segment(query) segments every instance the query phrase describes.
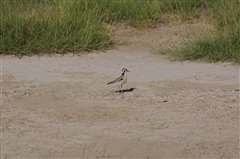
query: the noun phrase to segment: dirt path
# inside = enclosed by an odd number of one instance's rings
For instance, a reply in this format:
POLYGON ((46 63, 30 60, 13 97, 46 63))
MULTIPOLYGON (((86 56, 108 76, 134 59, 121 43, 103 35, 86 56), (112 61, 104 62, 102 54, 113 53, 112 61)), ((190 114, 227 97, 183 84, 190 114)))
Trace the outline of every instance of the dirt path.
MULTIPOLYGON (((120 31, 114 31, 115 37, 121 40, 125 37, 129 42, 129 46, 123 46, 115 50, 109 50, 103 53, 95 53, 79 56, 64 55, 63 57, 56 55, 49 57, 26 57, 19 59, 8 56, 2 57, 3 79, 2 93, 3 98, 2 111, 2 157, 7 158, 82 158, 94 158, 98 157, 105 158, 183 158, 189 157, 226 158, 239 158, 239 66, 233 66, 229 64, 211 64, 191 62, 170 62, 160 55, 153 54, 151 48, 155 47, 159 42, 167 47, 173 46, 177 42, 188 35, 179 30, 180 26, 160 26, 151 30, 138 31, 131 28, 124 28, 120 31), (127 68, 131 71, 128 75, 128 81, 124 86, 125 94, 114 92, 117 88, 105 84, 119 76, 123 67, 127 68)), ((201 24, 192 24, 183 26, 196 30, 202 28, 201 24)))

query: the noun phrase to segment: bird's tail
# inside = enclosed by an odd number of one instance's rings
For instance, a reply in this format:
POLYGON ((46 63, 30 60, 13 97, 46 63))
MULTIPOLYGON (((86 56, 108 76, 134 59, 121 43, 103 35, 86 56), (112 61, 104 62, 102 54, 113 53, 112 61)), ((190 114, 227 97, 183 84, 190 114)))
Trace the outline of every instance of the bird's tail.
POLYGON ((107 85, 114 83, 112 82, 114 81, 107 83, 107 85))

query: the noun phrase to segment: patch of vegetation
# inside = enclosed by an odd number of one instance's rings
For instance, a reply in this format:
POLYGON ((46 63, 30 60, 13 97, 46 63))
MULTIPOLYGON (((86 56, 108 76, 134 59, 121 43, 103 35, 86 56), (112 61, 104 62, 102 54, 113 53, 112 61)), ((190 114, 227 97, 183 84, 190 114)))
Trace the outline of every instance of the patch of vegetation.
POLYGON ((212 19, 212 23, 215 27, 218 33, 211 34, 209 31, 209 34, 203 37, 189 40, 184 47, 171 50, 165 50, 161 49, 159 53, 169 54, 171 59, 176 60, 202 60, 210 62, 225 61, 231 61, 236 63, 240 63, 240 1, 236 0, 227 1, 223 0, 220 0, 216 2, 209 2, 209 15, 212 19))
POLYGON ((240 36, 239 31, 238 33, 226 36, 223 35, 214 37, 206 37, 196 40, 191 43, 186 44, 186 46, 182 48, 174 50, 161 50, 160 52, 165 54, 169 54, 171 59, 174 60, 190 60, 194 61, 197 60, 201 60, 210 62, 225 61, 232 61, 238 63, 240 63, 240 44, 239 40, 240 36))
POLYGON ((85 51, 97 49, 104 49, 112 45, 110 38, 106 29, 102 26, 100 17, 95 15, 93 11, 87 7, 84 1, 53 1, 35 0, 29 1, 21 0, 19 1, 4 1, 4 6, 1 11, 3 16, 1 22, 1 28, 0 32, 1 36, 1 43, 0 52, 7 54, 15 54, 19 56, 26 55, 45 53, 58 52, 62 53, 66 52, 85 51))
POLYGON ((173 19, 182 21, 197 18, 201 15, 202 11, 206 11, 209 18, 218 31, 217 34, 206 37, 193 41, 187 43, 185 48, 174 50, 165 50, 160 53, 168 53, 179 59, 188 59, 195 60, 200 58, 211 61, 226 60, 233 60, 239 63, 239 36, 240 20, 239 16, 240 12, 239 4, 239 0, 233 0, 229 1, 223 0, 189 0, 185 1, 171 0, 105 0, 101 1, 93 0, 56 0, 52 1, 46 0, 9 0, 7 1, 1 1, 0 16, 1 20, 0 35, 0 54, 14 54, 18 56, 37 54, 75 52, 84 51, 99 50, 109 48, 113 46, 114 42, 104 24, 113 24, 116 22, 125 22, 135 27, 147 27, 155 25, 156 23, 168 21, 165 15, 170 15, 173 19))
POLYGON ((102 1, 76 0, 56 0, 52 1, 46 0, 11 0, 7 1, 1 1, 1 8, 0 13, 1 19, 0 38, 0 54, 14 54, 18 56, 27 55, 49 53, 55 52, 60 53, 86 51, 104 49, 112 47, 114 43, 102 22, 111 24, 117 21, 122 21, 126 22, 130 25, 137 27, 145 27, 153 25, 158 22, 164 21, 163 14, 168 14, 172 13, 174 15, 178 14, 178 18, 181 17, 182 19, 196 16, 196 7, 204 2, 203 0, 194 0, 183 2, 172 0, 167 1, 163 0, 106 0, 102 1))

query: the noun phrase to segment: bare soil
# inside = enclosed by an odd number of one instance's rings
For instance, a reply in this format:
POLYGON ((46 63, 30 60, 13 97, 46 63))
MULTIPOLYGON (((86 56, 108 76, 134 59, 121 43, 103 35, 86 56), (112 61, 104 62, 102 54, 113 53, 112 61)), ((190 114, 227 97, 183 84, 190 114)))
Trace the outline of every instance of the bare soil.
POLYGON ((1 134, 1 157, 6 158, 239 158, 239 66, 234 66, 228 63, 219 63, 215 64, 198 62, 171 62, 164 56, 155 54, 155 49, 160 45, 164 47, 181 46, 185 38, 191 38, 193 34, 200 34, 202 29, 211 28, 202 22, 190 24, 166 24, 143 30, 138 30, 120 23, 112 28, 113 37, 122 42, 126 41, 128 45, 124 45, 115 49, 77 56, 69 54, 62 56, 58 55, 25 57, 21 59, 9 56, 2 56, 2 90, 1 119, 2 130, 1 134), (123 87, 124 94, 117 93, 117 88, 106 84, 120 75, 123 67, 129 69, 128 81, 123 87))

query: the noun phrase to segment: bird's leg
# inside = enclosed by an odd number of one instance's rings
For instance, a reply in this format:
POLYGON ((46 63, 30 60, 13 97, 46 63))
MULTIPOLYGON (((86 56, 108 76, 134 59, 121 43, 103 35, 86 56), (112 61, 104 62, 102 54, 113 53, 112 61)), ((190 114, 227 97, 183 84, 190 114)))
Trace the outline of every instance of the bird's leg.
POLYGON ((122 93, 124 93, 122 88, 122 84, 121 87, 122 93))
POLYGON ((120 85, 118 85, 118 91, 120 94, 120 85))

